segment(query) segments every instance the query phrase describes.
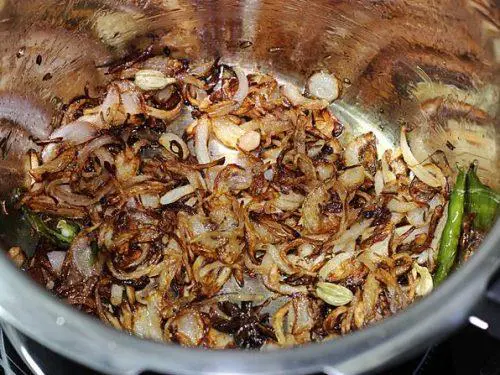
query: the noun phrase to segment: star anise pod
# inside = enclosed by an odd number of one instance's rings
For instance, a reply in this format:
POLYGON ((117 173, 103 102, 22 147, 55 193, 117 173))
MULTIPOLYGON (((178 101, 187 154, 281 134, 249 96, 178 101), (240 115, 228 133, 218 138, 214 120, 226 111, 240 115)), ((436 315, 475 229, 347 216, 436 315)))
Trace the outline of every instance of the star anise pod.
POLYGON ((246 349, 255 349, 259 348, 269 339, 276 340, 273 329, 268 325, 269 317, 268 313, 261 314, 261 310, 266 305, 253 306, 252 302, 243 302, 239 305, 229 302, 219 302, 217 306, 220 311, 212 310, 211 317, 212 327, 222 332, 227 333, 232 335, 237 346, 246 349), (224 313, 227 317, 223 317, 224 313))

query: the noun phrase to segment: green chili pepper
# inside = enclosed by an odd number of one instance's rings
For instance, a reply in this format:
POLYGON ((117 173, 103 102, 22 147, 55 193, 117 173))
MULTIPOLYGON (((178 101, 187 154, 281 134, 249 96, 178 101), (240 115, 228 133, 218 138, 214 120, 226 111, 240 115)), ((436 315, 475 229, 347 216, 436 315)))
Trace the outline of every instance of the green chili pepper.
POLYGON ((98 258, 99 250, 99 248, 97 242, 98 241, 92 240, 90 243, 92 254, 89 261, 90 263, 90 265, 94 265, 98 258))
POLYGON ((71 243, 74 237, 75 236, 67 236, 52 229, 37 215, 31 211, 27 208, 23 206, 22 209, 24 215, 27 220, 31 225, 38 233, 46 238, 56 245, 63 247, 68 247, 71 243))
POLYGON ((487 231, 493 225, 497 215, 498 204, 500 200, 500 195, 484 184, 480 181, 476 173, 477 168, 477 164, 474 163, 470 166, 467 178, 467 211, 474 214, 473 227, 482 231, 487 231))
POLYGON ((73 240, 80 230, 80 228, 77 224, 67 220, 59 220, 56 227, 60 232, 60 233, 71 241, 73 240))
POLYGON ((450 271, 455 261, 459 242, 463 218, 464 212, 465 197, 466 177, 466 173, 461 169, 459 169, 459 173, 454 187, 451 194, 448 206, 448 215, 446 223, 442 233, 438 255, 438 268, 434 276, 434 283, 437 285, 445 279, 450 271))

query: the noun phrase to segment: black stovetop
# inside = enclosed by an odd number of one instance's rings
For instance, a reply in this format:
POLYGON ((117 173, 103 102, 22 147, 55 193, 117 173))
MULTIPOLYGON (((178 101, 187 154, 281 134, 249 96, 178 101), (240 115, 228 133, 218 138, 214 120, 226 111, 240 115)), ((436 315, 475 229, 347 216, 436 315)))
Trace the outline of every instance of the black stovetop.
MULTIPOLYGON (((443 375, 500 375, 500 341, 493 338, 477 327, 469 325, 452 335, 442 343, 431 347, 421 354, 401 365, 378 373, 380 375, 432 375, 436 374, 443 375)), ((11 375, 30 375, 34 374, 17 354, 15 350, 2 332, 0 336, 0 374, 11 375)), ((56 371, 49 372, 42 370, 35 375, 44 375, 62 374, 83 375, 98 374, 93 371, 65 360, 58 360, 59 364, 56 371)), ((54 354, 47 349, 41 348, 36 355, 49 356, 54 354)))

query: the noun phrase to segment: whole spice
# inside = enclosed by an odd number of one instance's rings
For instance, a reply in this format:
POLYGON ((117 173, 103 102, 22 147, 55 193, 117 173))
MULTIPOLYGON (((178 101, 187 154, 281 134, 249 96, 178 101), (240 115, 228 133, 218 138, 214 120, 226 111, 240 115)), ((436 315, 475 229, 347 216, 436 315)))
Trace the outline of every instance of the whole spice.
POLYGON ((216 329, 222 332, 232 334, 237 345, 242 348, 251 349, 255 349, 260 347, 269 339, 275 339, 272 329, 268 324, 269 316, 260 312, 264 305, 258 306, 252 306, 252 302, 243 301, 240 306, 229 302, 222 302, 218 304, 218 308, 228 317, 226 319, 216 313, 212 314, 212 326, 216 329))
POLYGON ((324 282, 319 282, 316 288, 316 292, 317 296, 327 303, 333 306, 342 306, 348 304, 353 298, 353 293, 347 288, 337 284, 324 282))
POLYGON ((159 90, 164 88, 167 86, 176 82, 176 79, 171 77, 166 77, 162 72, 154 70, 147 69, 138 71, 135 76, 135 84, 139 87, 144 90, 159 90))

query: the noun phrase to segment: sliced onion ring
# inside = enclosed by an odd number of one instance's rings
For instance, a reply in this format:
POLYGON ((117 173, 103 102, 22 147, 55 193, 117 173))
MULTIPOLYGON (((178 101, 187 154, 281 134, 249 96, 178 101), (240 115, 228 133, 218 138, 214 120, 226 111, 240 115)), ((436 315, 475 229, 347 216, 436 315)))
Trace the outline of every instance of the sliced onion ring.
POLYGON ((95 259, 96 257, 92 250, 89 239, 86 233, 80 233, 73 241, 69 250, 69 251, 72 256, 73 263, 81 274, 86 277, 89 277, 93 275, 97 275, 101 272, 102 264, 99 260, 95 259))
POLYGON ((81 149, 78 154, 78 163, 81 167, 90 155, 93 152, 103 146, 114 143, 120 143, 117 139, 109 135, 106 135, 95 139, 90 142, 81 149))
POLYGON ((436 173, 439 168, 433 168, 433 172, 437 174, 433 174, 420 163, 415 157, 411 151, 408 144, 406 134, 406 130, 403 126, 401 130, 400 141, 400 145, 402 153, 404 160, 408 166, 417 177, 423 182, 430 186, 435 187, 442 187, 445 180, 444 176, 439 169, 440 173, 436 173))
POLYGON ((167 205, 175 202, 183 197, 192 193, 196 190, 189 184, 190 185, 186 185, 179 187, 178 187, 169 191, 161 197, 160 202, 163 205, 167 205))
POLYGON ((189 150, 186 144, 182 139, 182 138, 177 135, 173 133, 163 133, 159 139, 159 143, 163 146, 169 151, 176 155, 181 159, 185 160, 189 155, 189 150))
POLYGON ((293 106, 301 106, 301 107, 313 110, 318 109, 322 109, 327 107, 329 103, 323 99, 317 99, 315 100, 304 97, 300 92, 296 86, 289 83, 287 83, 282 86, 281 91, 284 96, 290 101, 293 106))
POLYGON ((233 95, 233 100, 237 102, 236 108, 235 109, 239 108, 248 94, 249 87, 248 82, 248 80, 246 74, 238 67, 233 67, 233 70, 238 80, 238 88, 234 96, 233 95))
POLYGON ((335 76, 331 74, 322 71, 314 74, 310 77, 308 81, 307 88, 309 92, 313 97, 331 102, 338 98, 340 90, 339 82, 335 76))
POLYGON ((197 123, 195 130, 195 146, 196 156, 200 164, 207 164, 211 161, 208 150, 208 138, 210 125, 210 121, 207 117, 202 117, 197 123))
MULTIPOLYGON (((90 122, 77 120, 56 129, 50 136, 49 139, 59 139, 76 145, 84 143, 94 138, 97 134, 98 129, 90 122)), ((52 160, 57 156, 57 150, 61 148, 59 143, 50 143, 45 146, 42 152, 42 160, 45 162, 52 160)))

